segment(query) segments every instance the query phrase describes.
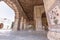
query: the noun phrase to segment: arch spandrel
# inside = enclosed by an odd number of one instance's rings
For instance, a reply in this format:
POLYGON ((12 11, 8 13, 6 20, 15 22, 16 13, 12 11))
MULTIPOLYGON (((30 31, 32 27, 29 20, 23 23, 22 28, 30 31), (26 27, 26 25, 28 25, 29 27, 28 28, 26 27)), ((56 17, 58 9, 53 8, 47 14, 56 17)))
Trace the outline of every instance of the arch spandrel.
POLYGON ((9 0, 4 0, 5 3, 15 11, 15 18, 19 18, 19 13, 18 9, 16 5, 13 1, 9 0))

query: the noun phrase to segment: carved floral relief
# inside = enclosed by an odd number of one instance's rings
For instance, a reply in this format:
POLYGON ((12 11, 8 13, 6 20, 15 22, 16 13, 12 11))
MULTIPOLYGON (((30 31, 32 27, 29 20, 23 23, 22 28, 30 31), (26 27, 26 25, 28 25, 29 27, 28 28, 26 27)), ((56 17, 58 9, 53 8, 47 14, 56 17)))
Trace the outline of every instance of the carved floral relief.
POLYGON ((59 6, 55 6, 49 13, 49 16, 51 25, 53 25, 60 24, 60 10, 59 6))

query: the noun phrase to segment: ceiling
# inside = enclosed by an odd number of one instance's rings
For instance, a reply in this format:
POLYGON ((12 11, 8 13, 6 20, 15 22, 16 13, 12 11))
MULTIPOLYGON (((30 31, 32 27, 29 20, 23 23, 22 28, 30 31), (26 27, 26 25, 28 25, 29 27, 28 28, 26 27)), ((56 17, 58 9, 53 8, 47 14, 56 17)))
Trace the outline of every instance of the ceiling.
POLYGON ((28 18, 30 19, 28 20, 33 20, 33 18, 34 6, 41 5, 43 5, 43 0, 18 0, 19 3, 23 9, 23 10, 28 18))

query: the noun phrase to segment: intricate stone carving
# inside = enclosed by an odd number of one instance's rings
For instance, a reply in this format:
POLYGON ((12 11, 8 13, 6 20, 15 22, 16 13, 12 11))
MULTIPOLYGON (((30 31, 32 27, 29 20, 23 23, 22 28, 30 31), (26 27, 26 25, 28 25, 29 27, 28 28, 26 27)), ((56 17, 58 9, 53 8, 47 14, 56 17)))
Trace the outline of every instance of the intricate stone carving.
POLYGON ((60 18, 59 10, 60 12, 60 9, 58 5, 57 5, 49 12, 50 22, 51 25, 55 25, 60 24, 60 20, 59 22, 60 19, 59 16, 60 18))
POLYGON ((49 20, 49 27, 50 25, 49 30, 48 35, 47 35, 49 40, 60 40, 60 0, 58 0, 53 4, 55 5, 51 6, 51 8, 48 13, 49 18, 48 22, 49 20))

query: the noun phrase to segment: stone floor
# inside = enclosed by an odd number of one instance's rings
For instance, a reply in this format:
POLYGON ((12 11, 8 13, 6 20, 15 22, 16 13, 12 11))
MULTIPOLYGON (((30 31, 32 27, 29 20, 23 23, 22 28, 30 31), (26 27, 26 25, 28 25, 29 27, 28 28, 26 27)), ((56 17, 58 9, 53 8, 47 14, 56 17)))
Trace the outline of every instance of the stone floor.
POLYGON ((23 31, 14 32, 10 31, 2 31, 4 32, 0 32, 0 40, 48 40, 46 34, 48 33, 43 31, 38 32, 34 31, 36 32, 23 31))

